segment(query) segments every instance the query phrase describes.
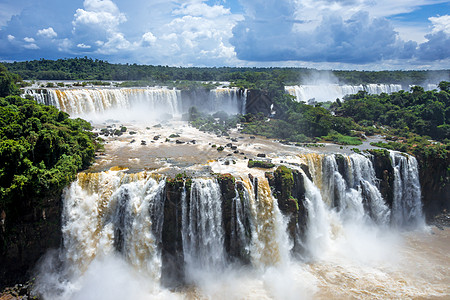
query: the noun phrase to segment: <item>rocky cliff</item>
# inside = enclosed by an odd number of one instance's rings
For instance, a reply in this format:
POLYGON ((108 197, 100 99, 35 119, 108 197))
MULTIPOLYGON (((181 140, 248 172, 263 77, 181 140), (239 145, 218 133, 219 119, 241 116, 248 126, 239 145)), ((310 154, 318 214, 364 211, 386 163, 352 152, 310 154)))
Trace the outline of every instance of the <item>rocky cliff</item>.
POLYGON ((0 288, 29 280, 33 267, 42 255, 50 248, 60 248, 62 238, 61 229, 61 195, 55 195, 42 200, 32 199, 15 207, 15 211, 4 208, 1 209, 0 246, 0 288))

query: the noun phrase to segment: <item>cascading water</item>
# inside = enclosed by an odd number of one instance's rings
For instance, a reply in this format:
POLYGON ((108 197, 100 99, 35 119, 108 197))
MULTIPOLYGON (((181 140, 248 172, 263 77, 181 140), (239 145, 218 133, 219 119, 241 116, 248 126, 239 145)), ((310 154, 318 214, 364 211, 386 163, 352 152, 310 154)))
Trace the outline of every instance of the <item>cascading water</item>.
POLYGON ((252 227, 250 211, 250 196, 242 181, 239 184, 241 195, 236 187, 235 192, 235 196, 232 200, 231 217, 231 226, 230 249, 230 254, 243 260, 248 260, 251 249, 252 227))
POLYGON ((218 88, 210 90, 204 95, 205 99, 190 99, 190 97, 183 97, 180 90, 157 87, 150 87, 146 88, 88 88, 66 89, 26 89, 24 93, 35 98, 38 103, 54 106, 63 111, 75 116, 96 115, 105 114, 111 111, 115 111, 119 110, 123 113, 136 112, 145 112, 145 116, 154 113, 158 115, 167 114, 178 116, 187 111, 190 106, 197 106, 201 109, 211 113, 223 110, 230 114, 245 113, 245 99, 246 95, 236 88, 218 88))
POLYGON ((286 86, 285 89, 290 95, 295 96, 297 101, 302 101, 308 103, 312 98, 316 102, 335 101, 337 98, 342 99, 346 95, 355 94, 359 91, 365 91, 370 94, 376 94, 397 92, 401 90, 402 86, 398 84, 381 84, 353 85, 326 84, 324 85, 308 85, 290 86, 286 86))
POLYGON ((80 173, 77 180, 65 193, 64 197, 63 230, 67 261, 71 262, 70 265, 82 270, 86 269, 88 264, 98 255, 107 255, 112 252, 114 248, 122 254, 130 264, 149 273, 157 281, 160 276, 160 261, 157 246, 157 239, 160 235, 161 225, 161 213, 160 209, 163 198, 165 181, 157 181, 146 174, 128 175, 118 172, 110 171, 101 173, 90 174, 80 173))
POLYGON ((280 264, 284 264, 288 262, 290 248, 292 248, 286 232, 286 227, 287 223, 284 219, 278 207, 276 199, 272 196, 269 184, 265 178, 260 178, 253 183, 249 181, 244 183, 248 191, 257 191, 248 193, 251 213, 252 217, 252 235, 251 258, 253 265, 262 268, 269 266, 280 264))
POLYGON ((421 195, 420 184, 418 174, 418 166, 416 158, 407 154, 392 151, 390 154, 393 170, 394 168, 394 197, 392 207, 392 215, 391 220, 393 224, 399 227, 420 227, 424 226, 424 219, 422 211, 421 195))
MULTIPOLYGON (((387 276, 384 269, 377 269, 368 275, 358 271, 353 263, 363 264, 374 259, 379 263, 393 254, 395 246, 386 230, 390 220, 395 226, 406 227, 419 224, 422 220, 417 163, 412 157, 391 151, 392 166, 395 172, 394 201, 391 209, 386 205, 377 186, 375 171, 370 157, 358 154, 344 155, 305 154, 299 157, 298 162, 307 164, 308 172, 298 164, 288 165, 299 172, 304 196, 296 200, 307 212, 299 216, 295 234, 302 246, 296 249, 288 231, 289 215, 283 215, 267 178, 262 175, 238 177, 227 190, 214 178, 193 178, 180 185, 181 192, 175 193, 173 182, 147 173, 127 174, 123 171, 111 171, 96 173, 80 173, 76 182, 66 189, 64 196, 63 232, 64 236, 63 260, 66 272, 56 280, 65 287, 50 288, 53 292, 42 292, 49 299, 81 299, 89 278, 101 266, 101 271, 112 262, 105 258, 114 257, 128 266, 125 274, 140 274, 154 285, 134 298, 141 299, 161 293, 160 279, 165 267, 161 258, 168 249, 164 243, 171 239, 180 241, 180 266, 186 274, 183 283, 189 283, 187 290, 182 288, 175 294, 163 294, 162 298, 181 296, 219 298, 307 298, 317 295, 322 299, 334 294, 319 294, 316 289, 324 289, 321 282, 330 287, 336 278, 366 276, 387 286, 393 277, 387 276), (180 221, 166 223, 164 216, 168 209, 179 209, 180 221), (166 226, 179 227, 179 235, 174 228, 164 231, 166 226), (294 251, 302 251, 297 255, 292 255, 294 251), (325 274, 335 274, 330 279, 325 274)), ((371 291, 368 297, 383 297, 381 291, 371 291)), ((411 294, 391 294, 398 296, 411 294)), ((170 215, 178 214, 174 210, 170 215)))
POLYGON ((120 89, 70 89, 66 90, 48 89, 48 104, 52 105, 65 112, 75 115, 83 115, 91 113, 103 113, 112 109, 131 109, 135 107, 145 108, 149 111, 160 110, 163 108, 162 112, 172 114, 179 114, 181 105, 180 98, 180 92, 174 89, 158 88, 136 89, 122 88, 120 89))
POLYGON ((344 218, 354 220, 362 219, 366 217, 370 217, 374 221, 379 224, 387 224, 390 213, 376 185, 375 178, 375 172, 372 163, 369 158, 363 156, 358 154, 353 154, 348 157, 340 155, 329 155, 323 157, 321 170, 322 192, 323 199, 328 205, 337 209, 344 218))
POLYGON ((224 233, 222 223, 221 195, 218 183, 212 179, 194 179, 192 183, 190 197, 190 203, 187 203, 185 196, 182 205, 182 228, 183 248, 184 256, 188 269, 195 269, 218 270, 224 268, 226 264, 226 260, 224 248, 224 233))
POLYGON ((247 97, 245 95, 241 95, 240 90, 236 88, 217 88, 209 91, 209 96, 208 103, 210 112, 216 112, 222 110, 230 114, 245 113, 245 103, 242 108, 243 102, 241 98, 247 97))

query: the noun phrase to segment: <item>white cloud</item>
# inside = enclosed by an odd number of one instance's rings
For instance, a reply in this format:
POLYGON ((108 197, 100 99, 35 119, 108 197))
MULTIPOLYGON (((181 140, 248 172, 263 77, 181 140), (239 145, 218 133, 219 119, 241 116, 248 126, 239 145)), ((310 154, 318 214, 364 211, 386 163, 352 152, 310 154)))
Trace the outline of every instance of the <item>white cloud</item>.
POLYGON ((205 17, 211 19, 225 15, 231 14, 230 9, 224 7, 219 5, 210 6, 202 2, 200 3, 183 4, 180 9, 175 9, 173 12, 174 15, 184 15, 205 17))
POLYGON ((25 36, 24 41, 30 43, 34 43, 35 41, 35 39, 31 37, 26 37, 25 36))
POLYGON ((87 45, 83 43, 79 43, 81 44, 77 44, 77 47, 83 49, 89 49, 92 47, 89 45, 87 45))
POLYGON ((34 50, 39 49, 39 48, 36 44, 32 43, 30 44, 26 44, 25 43, 24 48, 34 50))
POLYGON ((147 44, 150 45, 151 45, 156 42, 157 38, 154 36, 152 32, 146 32, 142 37, 142 42, 147 44))
MULTIPOLYGON (((122 51, 132 50, 136 44, 129 42, 118 26, 127 21, 125 14, 121 12, 116 4, 110 0, 85 0, 83 4, 83 8, 77 9, 72 22, 74 38, 78 45, 95 45, 99 48, 93 50, 101 54, 108 55, 122 51)), ((88 49, 85 47, 77 47, 83 49, 88 49)))
POLYGON ((40 36, 47 38, 53 38, 57 37, 57 34, 52 27, 49 27, 45 29, 38 30, 37 35, 40 36))
POLYGON ((122 33, 116 33, 109 37, 108 39, 98 50, 99 53, 104 54, 109 54, 116 53, 119 51, 128 50, 132 50, 133 46, 135 46, 126 39, 122 33))
POLYGON ((15 36, 12 35, 8 35, 7 37, 8 41, 12 42, 13 41, 15 40, 15 36))
POLYGON ((108 0, 84 0, 84 9, 77 9, 72 23, 75 31, 78 27, 83 25, 91 27, 95 26, 97 29, 101 29, 109 31, 114 31, 118 25, 126 21, 127 19, 124 14, 120 12, 118 8, 112 1, 108 0))
POLYGON ((450 34, 450 15, 443 15, 445 16, 431 17, 429 19, 432 23, 433 26, 432 33, 436 33, 440 31, 442 31, 446 33, 446 34, 450 34))
POLYGON ((62 52, 66 52, 71 53, 71 49, 73 45, 73 42, 67 38, 66 38, 62 40, 61 40, 58 45, 58 51, 62 52))
POLYGON ((230 44, 229 40, 232 36, 232 29, 237 22, 242 19, 242 16, 231 14, 230 10, 218 5, 209 6, 201 1, 191 1, 190 3, 182 5, 172 11, 173 18, 164 25, 153 28, 152 35, 158 38, 158 42, 152 45, 152 53, 142 55, 144 59, 148 56, 156 57, 162 60, 161 63, 173 65, 185 65, 190 64, 201 65, 230 64, 237 63, 234 47, 230 44))

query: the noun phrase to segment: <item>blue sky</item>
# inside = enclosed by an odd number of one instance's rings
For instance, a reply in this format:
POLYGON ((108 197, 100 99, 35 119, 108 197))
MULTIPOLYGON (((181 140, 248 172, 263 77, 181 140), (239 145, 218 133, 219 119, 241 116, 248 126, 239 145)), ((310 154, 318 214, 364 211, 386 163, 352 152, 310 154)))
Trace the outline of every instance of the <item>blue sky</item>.
POLYGON ((86 56, 114 62, 179 66, 288 66, 333 69, 379 70, 388 69, 437 69, 450 68, 450 1, 428 0, 214 0, 169 1, 160 0, 3 0, 0 4, 0 61, 28 60, 44 58, 51 59, 86 56))

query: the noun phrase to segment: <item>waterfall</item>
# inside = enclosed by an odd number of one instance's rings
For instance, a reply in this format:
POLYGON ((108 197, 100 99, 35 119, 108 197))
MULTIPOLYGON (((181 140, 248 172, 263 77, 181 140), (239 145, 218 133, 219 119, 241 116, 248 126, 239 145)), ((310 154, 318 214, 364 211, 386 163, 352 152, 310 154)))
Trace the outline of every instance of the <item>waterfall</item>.
POLYGON ((182 205, 182 225, 183 250, 185 261, 188 268, 214 270, 219 270, 225 266, 226 260, 224 248, 224 233, 222 223, 222 218, 221 197, 220 188, 216 180, 199 178, 192 180, 190 196, 190 203, 187 203, 187 197, 184 197, 182 205))
POLYGON ((241 181, 237 183, 241 188, 241 195, 236 187, 235 189, 235 196, 232 200, 231 220, 230 253, 231 254, 244 260, 248 260, 250 254, 251 240, 252 235, 251 228, 252 228, 250 212, 250 198, 249 191, 245 188, 244 183, 241 181))
POLYGON ((350 85, 326 84, 324 85, 309 85, 287 86, 284 88, 289 94, 296 97, 297 101, 302 101, 308 103, 312 98, 316 102, 334 101, 338 98, 342 99, 346 95, 355 94, 359 91, 365 91, 371 94, 391 93, 400 91, 403 87, 398 84, 382 84, 350 85))
MULTIPOLYGON (((330 232, 331 234, 330 222, 325 203, 323 202, 320 191, 306 175, 302 174, 304 179, 305 195, 306 208, 308 212, 307 219, 307 225, 305 237, 302 242, 302 237, 298 237, 302 244, 303 248, 307 250, 303 255, 304 259, 313 259, 320 256, 329 246, 331 239, 330 232)), ((297 227, 297 232, 300 230, 297 227)))
MULTIPOLYGON (((296 163, 284 163, 294 170, 295 195, 298 206, 297 212, 281 210, 277 199, 280 195, 270 174, 248 175, 225 181, 212 178, 189 178, 184 182, 171 180, 146 172, 128 174, 124 171, 110 171, 95 173, 79 173, 76 181, 66 188, 63 197, 63 231, 64 243, 62 250, 63 270, 57 280, 59 286, 64 285, 64 293, 76 293, 101 265, 102 277, 112 269, 109 279, 126 270, 124 282, 133 281, 136 276, 143 276, 134 287, 147 281, 156 286, 157 293, 164 288, 166 278, 176 281, 175 287, 187 287, 180 292, 195 296, 199 289, 211 298, 225 294, 214 289, 222 284, 226 287, 235 284, 243 286, 250 282, 252 288, 264 289, 271 296, 287 288, 296 287, 322 263, 332 269, 336 261, 366 262, 374 258, 391 256, 389 247, 382 243, 384 237, 389 242, 390 227, 415 228, 424 224, 421 208, 417 163, 414 157, 392 151, 390 155, 393 170, 394 198, 391 209, 387 206, 379 190, 374 167, 370 155, 312 154, 299 155, 296 163), (112 257, 127 267, 115 271, 116 263, 110 265, 112 257), (164 272, 170 268, 179 268, 181 276, 175 272, 164 272)), ((61 296, 56 284, 49 289, 55 296, 48 299, 76 299, 69 296, 61 296)), ((234 289, 231 298, 243 295, 234 289)))
POLYGON ((38 103, 55 106, 59 109, 72 115, 104 114, 112 110, 131 111, 135 110, 139 112, 144 111, 152 113, 179 115, 187 111, 190 106, 196 106, 210 113, 212 113, 223 110, 230 114, 245 113, 245 109, 246 93, 236 88, 218 88, 198 94, 194 91, 190 94, 182 96, 181 91, 176 89, 170 89, 162 87, 149 87, 147 88, 84 88, 62 89, 29 89, 25 90, 25 94, 34 97, 38 103))
POLYGON ((322 194, 324 202, 331 207, 335 207, 345 219, 356 220, 366 218, 370 218, 377 223, 382 224, 387 224, 390 214, 389 210, 376 185, 375 178, 375 171, 369 158, 358 154, 353 154, 347 157, 340 155, 328 155, 323 157, 322 164, 322 194))
POLYGON ((244 101, 240 98, 247 97, 244 95, 242 96, 239 89, 235 88, 217 88, 209 91, 209 96, 208 103, 210 112, 216 112, 222 110, 230 114, 245 113, 245 105, 243 111, 242 106, 242 102, 244 101))
POLYGON ((281 213, 278 207, 277 201, 272 195, 267 179, 263 178, 258 178, 255 182, 245 181, 246 191, 256 191, 255 193, 251 192, 248 193, 251 213, 253 218, 252 227, 252 237, 251 256, 252 264, 257 267, 262 268, 275 265, 286 264, 289 259, 289 252, 293 245, 290 242, 286 232, 287 222, 281 213))
POLYGON ((420 227, 424 225, 424 217, 422 212, 421 193, 418 171, 418 166, 416 158, 410 155, 393 151, 391 151, 390 154, 392 165, 394 172, 394 197, 392 207, 392 214, 391 221, 395 226, 404 227, 420 227))
POLYGON ((165 180, 159 181, 144 173, 129 175, 119 171, 109 171, 100 173, 80 173, 77 179, 64 193, 63 229, 65 254, 65 259, 74 273, 83 272, 97 256, 106 256, 111 254, 116 250, 133 266, 147 273, 155 282, 159 281, 161 266, 160 256, 157 244, 162 226, 161 221, 161 208, 164 198, 165 180))
POLYGON ((181 113, 181 102, 180 91, 174 89, 160 88, 91 88, 87 89, 63 89, 27 90, 27 94, 34 96, 36 100, 40 103, 54 106, 61 110, 74 115, 82 115, 92 113, 100 114, 112 109, 131 109, 135 107, 139 107, 151 111, 156 110, 171 114, 176 115, 181 113))

